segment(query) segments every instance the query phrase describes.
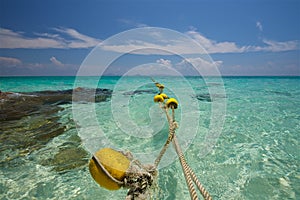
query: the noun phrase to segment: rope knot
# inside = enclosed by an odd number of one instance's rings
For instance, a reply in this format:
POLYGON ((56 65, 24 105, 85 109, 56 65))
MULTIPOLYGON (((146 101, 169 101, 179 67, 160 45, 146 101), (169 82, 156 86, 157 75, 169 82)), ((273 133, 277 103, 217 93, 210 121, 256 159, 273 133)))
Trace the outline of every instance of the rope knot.
POLYGON ((151 165, 147 166, 147 165, 143 166, 136 162, 133 162, 128 170, 124 179, 124 187, 130 188, 127 194, 126 200, 133 200, 146 199, 149 191, 148 189, 153 185, 154 179, 156 177, 157 173, 155 167, 151 165))

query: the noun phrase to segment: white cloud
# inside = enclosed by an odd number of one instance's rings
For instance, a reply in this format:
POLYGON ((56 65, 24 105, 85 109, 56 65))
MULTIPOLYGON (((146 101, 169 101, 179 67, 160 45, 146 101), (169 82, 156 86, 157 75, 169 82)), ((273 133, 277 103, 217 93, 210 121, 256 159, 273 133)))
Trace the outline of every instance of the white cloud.
POLYGON ((163 59, 162 58, 157 60, 156 59, 156 63, 163 65, 167 67, 172 67, 172 65, 171 60, 163 59))
POLYGON ((44 37, 31 38, 25 37, 23 33, 19 32, 14 32, 8 29, 6 29, 0 28, 0 48, 11 48, 9 49, 18 48, 64 48, 64 46, 61 41, 58 41, 50 38, 44 37))
MULTIPOLYGON (((285 41, 283 42, 275 41, 264 39, 261 41, 266 45, 260 46, 239 46, 233 42, 217 42, 213 40, 211 40, 205 37, 199 33, 194 31, 190 31, 186 33, 186 34, 196 41, 205 48, 208 53, 237 53, 254 52, 258 52, 262 51, 269 52, 279 52, 295 50, 299 50, 299 41, 296 40, 292 41, 285 41)), ((262 27, 260 23, 259 22, 259 27, 261 26, 261 30, 263 28, 262 27)))
POLYGON ((50 58, 50 60, 54 65, 62 67, 64 66, 64 64, 58 60, 54 57, 54 56, 50 58))
POLYGON ((140 28, 144 27, 148 27, 148 25, 143 23, 137 22, 133 20, 125 19, 119 19, 118 21, 126 25, 135 27, 140 28))
POLYGON ((257 21, 256 24, 256 26, 259 30, 261 33, 263 31, 263 27, 261 23, 262 22, 257 21))
MULTIPOLYGON (((159 39, 155 38, 154 37, 153 33, 148 33, 150 34, 144 37, 154 38, 152 40, 153 41, 135 40, 127 40, 129 41, 123 40, 124 41, 119 40, 120 43, 114 44, 105 44, 100 47, 105 50, 110 51, 121 53, 127 53, 129 52, 133 54, 150 55, 150 54, 163 55, 167 55, 178 54, 182 55, 186 54, 205 53, 203 48, 200 52, 195 50, 196 42, 191 45, 191 41, 188 41, 187 38, 182 38, 182 40, 179 40, 170 38, 170 40, 164 39, 159 39)), ((199 45, 197 49, 199 50, 199 45)))
POLYGON ((80 33, 74 29, 58 28, 52 29, 57 32, 57 34, 41 33, 35 33, 36 37, 27 37, 21 32, 15 32, 8 29, 0 28, 0 48, 6 48, 10 49, 19 48, 38 49, 49 48, 57 48, 61 49, 74 48, 88 48, 96 46, 100 41, 100 40, 84 35, 80 33), (68 38, 70 39, 64 39, 63 35, 68 38))
POLYGON ((286 51, 295 50, 299 49, 299 41, 294 40, 294 41, 281 42, 269 40, 263 39, 263 43, 267 44, 264 46, 254 46, 248 47, 248 51, 258 51, 275 52, 279 52, 286 51))
POLYGON ((198 32, 192 30, 187 32, 186 33, 186 34, 197 42, 209 53, 237 53, 244 52, 246 48, 244 47, 239 47, 233 42, 219 42, 212 40, 208 39, 198 32))
POLYGON ((167 67, 165 66, 160 63, 150 63, 148 64, 140 65, 131 69, 124 74, 127 76, 178 76, 182 75, 174 68, 170 67, 165 68, 167 67))
POLYGON ((22 64, 22 61, 16 58, 8 57, 0 57, 0 66, 6 66, 4 67, 11 66, 18 66, 22 64))
POLYGON ((80 33, 74 29, 66 28, 53 28, 58 32, 60 32, 65 34, 73 38, 74 39, 66 41, 68 48, 85 48, 94 47, 99 44, 100 40, 84 35, 80 33))
POLYGON ((203 76, 208 75, 213 75, 218 76, 219 74, 219 69, 218 69, 222 64, 224 62, 220 61, 208 61, 200 57, 196 57, 194 58, 188 58, 182 59, 182 61, 176 64, 176 69, 180 69, 186 72, 188 69, 190 72, 197 73, 201 73, 199 74, 203 76), (192 69, 190 66, 191 64, 193 67, 192 69))

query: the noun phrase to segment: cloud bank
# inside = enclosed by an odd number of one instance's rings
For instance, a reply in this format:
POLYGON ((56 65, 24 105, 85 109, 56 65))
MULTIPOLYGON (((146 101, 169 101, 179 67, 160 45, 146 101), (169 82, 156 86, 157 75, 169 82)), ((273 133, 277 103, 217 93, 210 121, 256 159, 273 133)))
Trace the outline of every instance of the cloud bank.
POLYGON ((16 58, 8 57, 0 57, 0 66, 17 66, 22 64, 22 61, 16 58))
MULTIPOLYGON (((34 33, 34 37, 26 37, 24 33, 2 28, 0 28, 0 48, 5 49, 14 49, 18 48, 31 49, 46 49, 50 48, 65 49, 92 48, 99 44, 101 40, 83 34, 74 29, 68 28, 55 28, 51 29, 56 33, 34 33)), ((184 34, 194 40, 203 47, 207 53, 211 54, 222 53, 236 53, 259 52, 278 52, 295 50, 299 50, 299 40, 285 41, 277 41, 265 39, 261 39, 264 45, 260 46, 251 45, 247 46, 240 46, 234 42, 228 41, 221 42, 210 39, 193 29, 184 33, 184 34)), ((173 40, 170 37, 168 41, 160 40, 160 33, 149 32, 149 34, 145 36, 151 39, 149 40, 138 39, 127 41, 120 41, 120 43, 112 45, 106 45, 104 48, 109 51, 125 53, 131 50, 141 49, 141 51, 132 53, 141 54, 153 54, 152 49, 163 49, 167 46, 171 51, 178 52, 182 54, 191 54, 198 53, 191 47, 187 45, 184 40, 173 40)), ((257 28, 261 31, 263 30, 262 24, 258 21, 256 24, 257 28)))
POLYGON ((0 28, 0 48, 9 49, 23 48, 26 49, 40 49, 55 48, 59 49, 82 48, 90 48, 95 46, 99 44, 100 40, 90 37, 80 33, 74 29, 66 28, 54 28, 55 34, 45 33, 34 33, 35 37, 26 37, 24 33, 2 28, 0 28))
POLYGON ((203 35, 195 30, 191 30, 183 34, 197 43, 203 48, 203 52, 198 52, 193 46, 189 45, 188 39, 183 37, 179 39, 166 36, 160 38, 159 33, 153 34, 155 33, 149 31, 148 35, 144 35, 143 39, 137 39, 140 37, 138 33, 135 39, 125 40, 119 41, 113 44, 106 44, 102 45, 102 49, 109 51, 121 53, 126 53, 130 52, 134 54, 140 54, 144 55, 157 54, 165 55, 172 54, 173 51, 182 55, 203 53, 214 54, 237 53, 260 52, 281 52, 288 51, 299 50, 299 40, 285 41, 281 42, 267 39, 262 39, 262 43, 265 45, 259 46, 251 45, 245 46, 241 46, 233 42, 229 41, 219 42, 208 38, 203 35), (164 50, 166 49, 170 52, 159 52, 159 50, 164 50))

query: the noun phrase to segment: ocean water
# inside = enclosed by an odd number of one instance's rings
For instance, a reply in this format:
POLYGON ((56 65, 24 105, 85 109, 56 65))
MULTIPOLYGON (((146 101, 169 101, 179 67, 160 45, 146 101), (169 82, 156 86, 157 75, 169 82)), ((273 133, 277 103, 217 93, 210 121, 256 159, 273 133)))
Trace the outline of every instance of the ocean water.
MULTIPOLYGON (((127 193, 125 189, 110 191, 98 186, 89 174, 88 162, 94 152, 103 147, 110 147, 120 150, 128 150, 143 163, 153 163, 168 136, 168 127, 164 113, 160 109, 153 101, 153 97, 158 91, 149 77, 104 77, 100 78, 95 77, 15 77, 0 77, 0 91, 18 93, 18 102, 13 101, 9 104, 5 104, 5 100, 1 99, 0 144, 0 199, 124 199, 127 193), (77 87, 92 88, 96 87, 108 89, 112 92, 110 97, 102 99, 98 102, 68 102, 44 103, 35 99, 31 103, 24 95, 40 95, 39 91, 66 91, 77 87), (16 111, 23 109, 22 113, 16 111)), ((165 93, 178 99, 179 105, 175 117, 180 127, 176 132, 188 163, 214 199, 300 199, 300 83, 300 77, 212 77, 204 79, 200 77, 153 77, 159 82, 165 85, 165 93)), ((153 199, 190 199, 180 164, 171 144, 159 166, 159 176, 157 182, 157 189, 153 191, 153 199)))

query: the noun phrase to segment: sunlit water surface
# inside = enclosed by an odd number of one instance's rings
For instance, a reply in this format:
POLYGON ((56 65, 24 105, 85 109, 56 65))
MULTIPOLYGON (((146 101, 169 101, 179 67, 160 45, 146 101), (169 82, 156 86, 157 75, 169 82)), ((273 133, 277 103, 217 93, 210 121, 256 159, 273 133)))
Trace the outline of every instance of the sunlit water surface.
MULTIPOLYGON (((240 77, 228 77, 223 79, 226 94, 212 98, 208 87, 224 87, 219 80, 188 77, 183 82, 175 78, 158 77, 157 80, 165 84, 166 88, 165 92, 172 96, 178 97, 184 95, 185 99, 179 99, 180 105, 176 115, 179 125, 186 128, 177 132, 179 138, 194 128, 188 128, 195 125, 194 120, 183 120, 191 114, 199 117, 196 132, 185 150, 185 158, 214 199, 300 199, 300 157, 299 153, 300 113, 300 78, 262 77, 258 78, 240 77), (209 133, 212 111, 212 105, 214 101, 226 102, 226 114, 222 132, 212 150, 204 156, 205 136, 209 133)), ((157 91, 150 78, 144 77, 129 77, 122 80, 117 77, 103 77, 99 83, 99 87, 114 90, 111 99, 98 103, 76 103, 74 109, 83 113, 79 125, 78 119, 73 117, 72 104, 56 105, 61 109, 47 114, 33 114, 14 121, 1 121, 0 172, 0 199, 124 199, 127 191, 123 189, 116 191, 109 191, 98 186, 90 176, 88 168, 88 162, 93 152, 108 145, 117 149, 128 150, 150 163, 155 157, 167 138, 168 130, 164 114, 153 101, 153 97, 157 91), (141 136, 130 134, 121 128, 123 121, 116 123, 118 116, 124 116, 124 109, 117 109, 124 102, 129 117, 128 119, 139 127, 152 126, 153 133, 142 130, 141 136), (34 143, 30 141, 35 130, 52 134, 50 138, 43 137, 34 143), (91 106, 95 106, 96 119, 88 113, 91 106), (154 152, 152 156, 143 157, 144 153, 150 154, 154 152), (55 122, 55 126, 49 126, 55 122)), ((153 195, 155 199, 190 199, 179 161, 174 156, 173 146, 169 146, 168 156, 164 157, 159 171, 158 188, 153 195)), ((73 88, 74 77, 13 77, 9 78, 0 78, 0 91, 27 92, 49 90, 64 90, 73 88)), ((96 80, 94 76, 80 80, 80 84, 90 88, 96 80)))

